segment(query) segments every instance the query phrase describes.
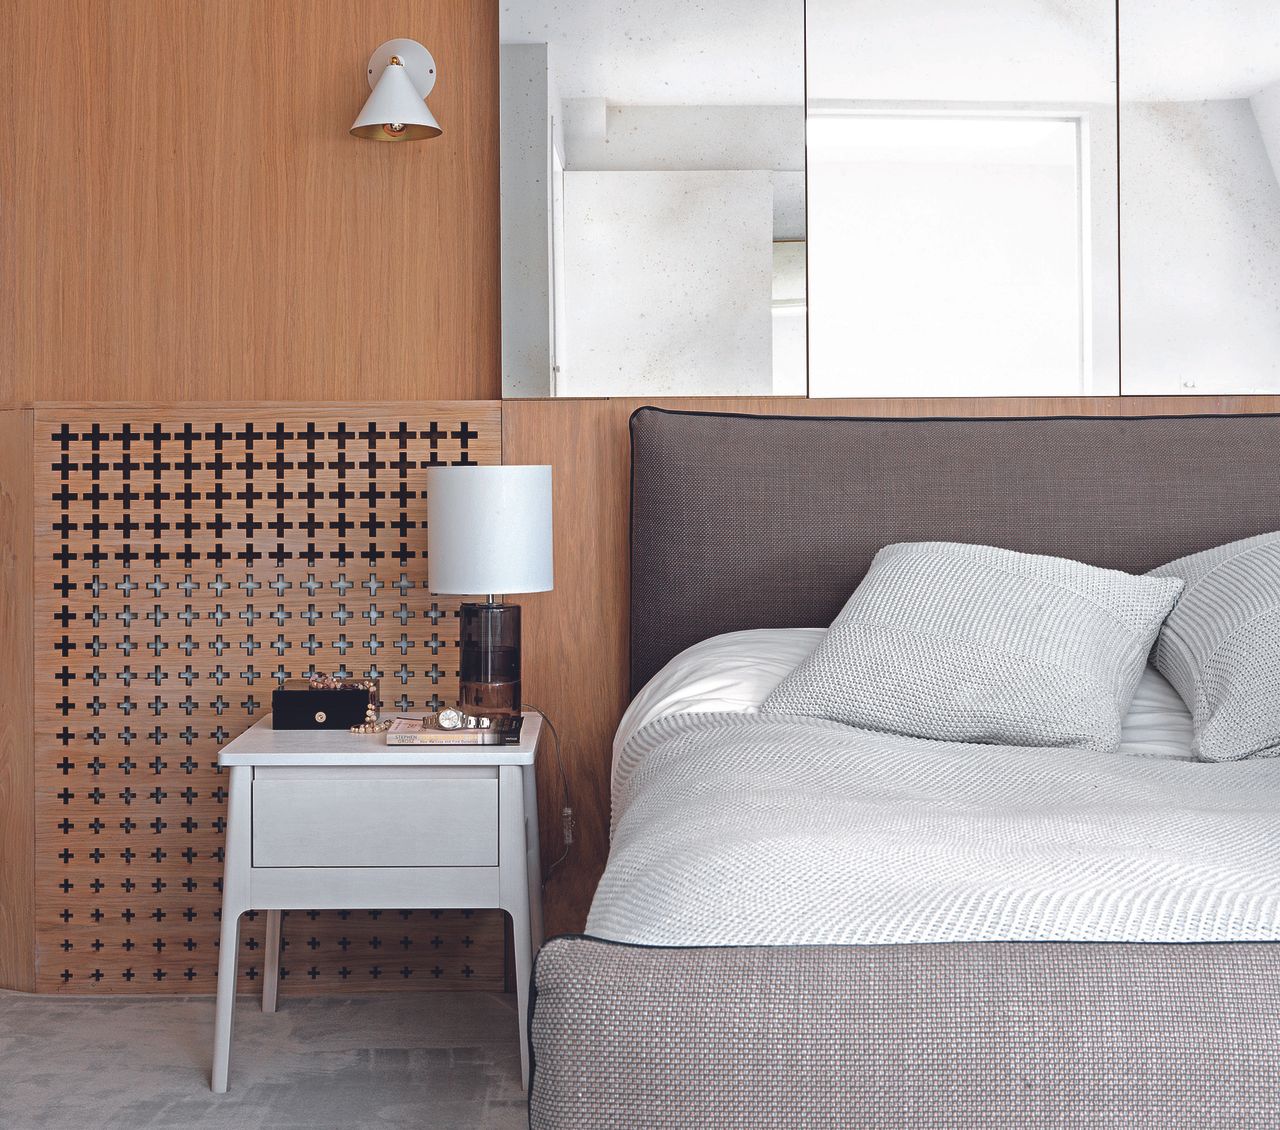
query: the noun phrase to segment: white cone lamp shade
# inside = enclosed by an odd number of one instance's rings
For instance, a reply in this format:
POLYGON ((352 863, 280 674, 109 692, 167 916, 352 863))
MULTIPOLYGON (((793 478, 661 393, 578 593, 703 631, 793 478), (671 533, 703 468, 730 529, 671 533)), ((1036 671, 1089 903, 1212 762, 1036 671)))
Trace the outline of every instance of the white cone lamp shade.
POLYGON ((380 47, 370 60, 369 75, 372 92, 350 130, 350 134, 364 139, 386 141, 422 140, 440 136, 443 131, 424 101, 435 83, 435 63, 425 48, 411 40, 392 40, 380 47))
POLYGON ((437 594, 505 594, 549 591, 553 586, 552 470, 550 466, 431 467, 427 473, 428 533, 428 589, 437 594))

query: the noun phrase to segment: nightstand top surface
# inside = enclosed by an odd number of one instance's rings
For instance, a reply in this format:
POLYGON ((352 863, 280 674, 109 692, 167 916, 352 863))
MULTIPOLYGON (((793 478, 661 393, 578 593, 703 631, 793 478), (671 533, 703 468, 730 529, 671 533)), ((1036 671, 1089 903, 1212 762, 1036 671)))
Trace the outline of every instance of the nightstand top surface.
MULTIPOLYGON (((542 716, 526 710, 519 745, 488 746, 480 745, 446 746, 388 746, 384 734, 360 735, 345 730, 274 730, 270 713, 220 750, 218 761, 221 766, 472 766, 527 765, 534 763, 542 725, 542 716)), ((420 713, 408 712, 394 716, 421 717, 420 713)))

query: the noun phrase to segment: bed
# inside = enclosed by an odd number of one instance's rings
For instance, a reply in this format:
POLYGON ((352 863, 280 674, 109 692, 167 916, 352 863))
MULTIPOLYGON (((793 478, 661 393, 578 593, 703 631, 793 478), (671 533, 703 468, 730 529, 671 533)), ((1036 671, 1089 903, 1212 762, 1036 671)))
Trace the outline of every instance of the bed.
POLYGON ((631 651, 634 704, 616 748, 614 849, 584 935, 551 940, 535 964, 530 1119, 534 1128, 603 1126, 1280 1125, 1280 893, 1277 863, 1280 765, 1194 766, 1181 757, 1167 694, 1154 683, 1139 697, 1156 729, 1128 735, 1147 749, 1055 760, 1025 749, 919 748, 838 726, 756 717, 739 681, 700 687, 672 660, 710 669, 727 633, 789 630, 789 642, 764 652, 803 651, 803 633, 829 624, 883 545, 914 540, 990 544, 1140 573, 1186 554, 1280 528, 1279 420, 1272 416, 943 420, 754 417, 641 409, 633 418, 631 651), (992 789, 1008 793, 980 840, 991 870, 966 898, 935 896, 974 877, 948 872, 954 809, 967 813, 992 789), (837 824, 867 839, 837 870, 805 855, 814 835, 837 824), (1065 877, 1060 843, 1035 839, 1069 810, 1079 851, 1065 877), (1226 843, 1241 845, 1228 878, 1197 865, 1226 843), (926 876, 929 885, 880 884, 899 870, 926 876))

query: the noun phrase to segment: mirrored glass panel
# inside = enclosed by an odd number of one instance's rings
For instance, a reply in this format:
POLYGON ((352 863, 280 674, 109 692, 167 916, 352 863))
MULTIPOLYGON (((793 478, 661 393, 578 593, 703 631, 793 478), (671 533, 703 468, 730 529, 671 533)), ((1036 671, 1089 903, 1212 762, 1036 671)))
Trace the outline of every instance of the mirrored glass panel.
POLYGON ((506 0, 501 9, 503 391, 506 396, 805 394, 806 325, 803 0, 506 0))
POLYGON ((1119 388, 1116 160, 1116 29, 1114 0, 808 0, 809 386, 813 396, 1005 396, 1107 394, 1119 388))
POLYGON ((1137 394, 1280 393, 1280 4, 1275 0, 1120 0, 1121 267, 1123 336, 1123 392, 1137 394))

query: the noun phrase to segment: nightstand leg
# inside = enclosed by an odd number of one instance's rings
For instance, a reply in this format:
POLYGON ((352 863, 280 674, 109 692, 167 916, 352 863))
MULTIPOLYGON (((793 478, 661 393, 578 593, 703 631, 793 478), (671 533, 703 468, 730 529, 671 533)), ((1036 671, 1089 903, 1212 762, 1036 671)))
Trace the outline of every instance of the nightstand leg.
POLYGON ((542 946, 544 937, 539 825, 535 765, 522 767, 526 821, 527 882, 529 891, 531 947, 534 953, 542 946))
POLYGON ((507 908, 512 920, 519 1031, 522 1086, 527 1089, 529 1082, 528 1006, 532 969, 532 950, 530 942, 530 924, 527 913, 521 913, 519 908, 507 908))
POLYGON ((522 1084, 527 1089, 529 1080, 528 1004, 532 966, 530 903, 526 833, 524 775, 519 766, 502 766, 499 771, 499 894, 502 909, 511 916, 517 997, 522 1084))
POLYGON ((281 933, 281 910, 267 911, 262 1007, 264 1013, 275 1013, 277 1006, 281 933))
POLYGON ((224 900, 223 917, 221 929, 215 1023, 214 1050, 211 1087, 215 1093, 221 1094, 227 1091, 237 970, 239 923, 240 913, 227 907, 224 900))
POLYGON ((227 1091, 233 1014, 235 1001, 240 916, 248 909, 250 849, 251 768, 239 766, 231 768, 224 866, 222 913, 215 1013, 215 1029, 211 1089, 220 1094, 227 1091))

